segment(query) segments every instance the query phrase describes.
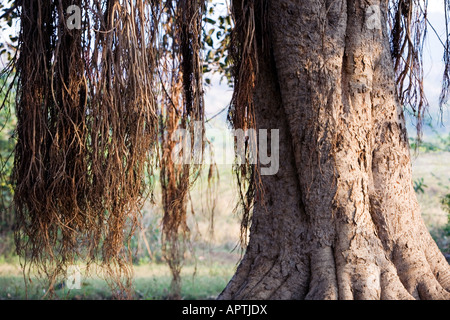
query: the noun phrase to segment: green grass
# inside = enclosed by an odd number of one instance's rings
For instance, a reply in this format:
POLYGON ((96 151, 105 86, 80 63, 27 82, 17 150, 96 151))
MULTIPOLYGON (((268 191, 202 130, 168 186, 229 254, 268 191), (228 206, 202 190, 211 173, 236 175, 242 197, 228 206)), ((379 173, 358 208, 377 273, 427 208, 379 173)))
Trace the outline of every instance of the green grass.
MULTIPOLYGON (((182 299, 214 299, 223 290, 235 271, 236 264, 229 263, 211 263, 201 262, 201 263, 186 265, 182 271, 182 299)), ((135 266, 135 274, 133 282, 134 292, 134 299, 151 300, 167 299, 171 282, 170 272, 166 265, 159 263, 151 263, 144 266, 135 266)), ((0 300, 15 299, 42 299, 45 293, 45 284, 33 277, 32 282, 25 291, 25 284, 18 265, 3 263, 0 267, 0 300)), ((58 284, 54 299, 97 300, 112 299, 112 291, 104 279, 97 275, 86 276, 82 274, 81 281, 81 288, 77 290, 68 290, 63 282, 58 284)))

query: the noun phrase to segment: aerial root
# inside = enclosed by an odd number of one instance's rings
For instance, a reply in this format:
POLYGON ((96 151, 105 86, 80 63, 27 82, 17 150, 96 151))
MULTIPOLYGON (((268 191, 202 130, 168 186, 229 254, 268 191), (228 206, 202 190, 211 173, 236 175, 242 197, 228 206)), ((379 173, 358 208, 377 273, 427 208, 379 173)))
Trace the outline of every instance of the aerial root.
POLYGON ((394 265, 390 264, 387 269, 387 270, 381 273, 380 281, 381 291, 380 300, 414 300, 414 298, 406 289, 401 282, 397 274, 394 265))
POLYGON ((396 300, 431 299, 435 300, 450 299, 450 293, 447 289, 448 281, 448 265, 441 261, 437 253, 432 251, 430 247, 423 248, 417 244, 417 239, 405 239, 401 242, 398 242, 394 251, 390 255, 380 246, 369 246, 357 252, 351 250, 345 251, 329 246, 318 245, 307 254, 294 248, 286 248, 275 255, 250 249, 244 258, 232 280, 218 299, 282 299, 287 300, 298 299, 321 300, 396 300))
POLYGON ((255 258, 253 253, 246 255, 239 266, 237 271, 228 285, 218 298, 223 300, 230 299, 286 300, 301 299, 305 296, 309 283, 309 264, 304 260, 298 260, 299 256, 291 257, 287 258, 286 256, 269 257, 260 255, 255 258))
POLYGON ((430 273, 425 275, 424 275, 422 279, 418 282, 417 289, 419 295, 422 300, 450 300, 450 292, 446 291, 440 284, 434 276, 430 273))
POLYGON ((426 259, 430 266, 432 272, 434 276, 440 284, 446 291, 450 292, 450 266, 433 239, 427 231, 426 236, 426 242, 427 244, 425 252, 426 259))
POLYGON ((310 289, 305 299, 310 300, 334 300, 338 299, 338 287, 337 283, 335 261, 334 262, 333 250, 329 245, 324 247, 320 247, 313 251, 310 258, 311 278, 310 289))
POLYGON ((274 262, 268 257, 263 256, 261 253, 257 254, 251 250, 246 253, 246 255, 239 266, 236 273, 228 285, 219 296, 219 299, 254 299, 255 294, 263 295, 258 299, 266 299, 269 297, 263 297, 267 294, 266 290, 258 290, 261 284, 261 282, 271 271, 274 266, 274 262))
POLYGON ((219 300, 229 300, 234 298, 236 292, 242 287, 244 282, 247 278, 250 271, 253 259, 249 257, 249 254, 246 254, 243 259, 240 263, 237 269, 235 274, 229 282, 227 286, 218 297, 219 300))

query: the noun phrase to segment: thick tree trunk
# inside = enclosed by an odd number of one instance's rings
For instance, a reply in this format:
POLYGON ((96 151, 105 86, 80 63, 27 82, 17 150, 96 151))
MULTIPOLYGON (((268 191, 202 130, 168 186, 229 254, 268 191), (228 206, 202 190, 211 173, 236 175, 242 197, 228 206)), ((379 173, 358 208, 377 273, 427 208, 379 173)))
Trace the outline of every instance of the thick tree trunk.
POLYGON ((360 0, 322 1, 268 0, 266 21, 271 49, 259 54, 259 69, 254 100, 258 128, 280 129, 280 170, 275 176, 262 176, 264 195, 255 205, 248 249, 235 275, 219 298, 230 299, 450 299, 450 267, 428 232, 422 220, 412 185, 411 167, 408 141, 401 107, 397 99, 386 25, 387 1, 360 0), (381 20, 379 25, 368 22, 374 18, 368 8, 373 5, 381 9, 381 20))

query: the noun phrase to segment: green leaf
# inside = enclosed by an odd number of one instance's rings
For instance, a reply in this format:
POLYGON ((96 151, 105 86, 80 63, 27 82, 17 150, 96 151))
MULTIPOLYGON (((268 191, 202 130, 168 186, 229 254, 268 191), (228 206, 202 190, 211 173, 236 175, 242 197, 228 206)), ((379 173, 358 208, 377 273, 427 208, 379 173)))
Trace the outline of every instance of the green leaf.
POLYGON ((209 50, 207 54, 207 60, 210 60, 214 58, 214 52, 211 50, 209 50))
POLYGON ((213 46, 213 41, 211 37, 212 36, 208 36, 205 38, 205 42, 211 47, 213 46))
POLYGON ((204 20, 205 22, 213 25, 217 22, 216 21, 210 18, 205 17, 204 20))

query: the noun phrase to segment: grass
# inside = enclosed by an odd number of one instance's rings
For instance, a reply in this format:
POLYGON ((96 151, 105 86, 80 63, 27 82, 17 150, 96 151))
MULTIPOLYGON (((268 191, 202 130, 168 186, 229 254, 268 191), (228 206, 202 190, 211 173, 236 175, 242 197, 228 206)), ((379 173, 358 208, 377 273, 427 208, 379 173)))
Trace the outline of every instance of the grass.
MULTIPOLYGON (((191 300, 204 299, 214 299, 224 288, 233 275, 236 265, 229 263, 213 263, 199 262, 201 263, 186 265, 182 271, 182 298, 191 300)), ((169 293, 171 278, 167 265, 160 263, 152 263, 142 266, 135 266, 134 270, 135 274, 133 283, 134 289, 134 299, 149 300, 157 300, 166 299, 169 293)), ((15 264, 2 263, 0 267, 0 300, 12 299, 16 300, 29 299, 42 299, 45 293, 45 285, 36 278, 32 278, 32 282, 26 290, 20 268, 15 264)), ((100 275, 85 275, 82 270, 81 283, 81 289, 68 290, 65 283, 58 283, 54 299, 95 300, 111 299, 112 293, 106 281, 100 275)))

